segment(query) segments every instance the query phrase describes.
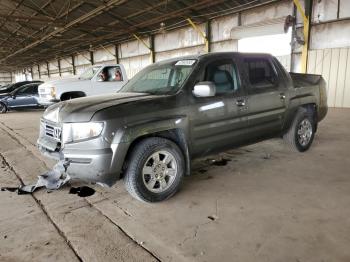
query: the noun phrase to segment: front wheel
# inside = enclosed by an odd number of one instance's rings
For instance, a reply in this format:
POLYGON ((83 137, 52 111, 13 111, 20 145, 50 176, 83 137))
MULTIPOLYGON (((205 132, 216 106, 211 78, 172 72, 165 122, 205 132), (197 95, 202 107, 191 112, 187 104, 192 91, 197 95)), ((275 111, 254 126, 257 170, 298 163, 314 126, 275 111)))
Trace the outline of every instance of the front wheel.
POLYGON ((286 143, 295 151, 303 152, 309 149, 313 141, 315 133, 314 112, 315 111, 308 110, 304 108, 299 108, 299 109, 288 131, 284 135, 283 137, 286 143))
POLYGON ((5 104, 1 102, 0 103, 0 114, 6 113, 7 112, 7 108, 5 104))
POLYGON ((158 202, 169 198, 177 192, 183 179, 185 169, 184 158, 182 153, 178 146, 173 142, 167 139, 156 137, 152 137, 143 140, 135 146, 128 161, 128 164, 125 175, 124 180, 127 191, 136 199, 146 202, 158 202))

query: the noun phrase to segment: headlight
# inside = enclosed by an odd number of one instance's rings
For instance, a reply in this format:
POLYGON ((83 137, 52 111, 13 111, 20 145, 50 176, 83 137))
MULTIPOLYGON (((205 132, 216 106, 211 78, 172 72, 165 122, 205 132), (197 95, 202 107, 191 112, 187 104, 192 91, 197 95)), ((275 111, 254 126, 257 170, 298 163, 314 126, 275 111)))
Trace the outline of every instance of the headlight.
POLYGON ((100 135, 103 129, 104 125, 104 123, 100 122, 88 122, 86 123, 71 123, 63 124, 62 137, 62 142, 65 143, 82 140, 96 137, 100 135))
POLYGON ((53 110, 50 110, 50 108, 47 108, 44 113, 43 116, 44 119, 54 122, 59 122, 59 107, 55 107, 57 108, 53 110))
POLYGON ((51 87, 50 89, 50 93, 51 97, 56 98, 56 92, 55 87, 51 87))

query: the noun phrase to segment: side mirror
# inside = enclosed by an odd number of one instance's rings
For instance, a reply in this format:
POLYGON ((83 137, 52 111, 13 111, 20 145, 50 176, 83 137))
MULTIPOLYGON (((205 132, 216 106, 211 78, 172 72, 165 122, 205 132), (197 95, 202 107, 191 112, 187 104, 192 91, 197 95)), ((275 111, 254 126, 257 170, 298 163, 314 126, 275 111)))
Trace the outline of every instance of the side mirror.
POLYGON ((192 91, 194 96, 199 97, 211 97, 215 96, 216 92, 216 88, 214 83, 212 82, 198 82, 194 87, 193 91, 192 91))

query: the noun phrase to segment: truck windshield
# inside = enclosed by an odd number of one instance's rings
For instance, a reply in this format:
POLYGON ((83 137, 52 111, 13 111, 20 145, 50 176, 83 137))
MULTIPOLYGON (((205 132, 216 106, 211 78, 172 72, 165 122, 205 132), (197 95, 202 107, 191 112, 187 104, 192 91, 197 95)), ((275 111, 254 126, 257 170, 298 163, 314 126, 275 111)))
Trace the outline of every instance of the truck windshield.
POLYGON ((122 89, 120 92, 125 92, 148 93, 157 95, 172 94, 177 92, 183 85, 185 81, 191 73, 193 68, 196 60, 183 60, 175 61, 164 64, 158 65, 154 65, 147 67, 134 76, 122 89))
POLYGON ((95 67, 91 67, 85 70, 79 77, 79 79, 86 80, 91 80, 92 78, 96 73, 96 72, 100 70, 101 66, 93 66, 95 67))

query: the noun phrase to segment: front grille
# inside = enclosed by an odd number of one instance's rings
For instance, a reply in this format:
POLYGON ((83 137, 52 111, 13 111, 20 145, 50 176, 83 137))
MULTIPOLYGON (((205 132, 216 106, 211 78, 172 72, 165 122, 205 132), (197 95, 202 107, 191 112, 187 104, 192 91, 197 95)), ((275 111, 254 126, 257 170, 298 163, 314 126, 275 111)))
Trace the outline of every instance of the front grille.
POLYGON ((42 124, 44 134, 49 137, 53 138, 58 141, 62 140, 61 139, 61 135, 62 131, 61 132, 61 127, 58 127, 50 124, 43 121, 42 124))

